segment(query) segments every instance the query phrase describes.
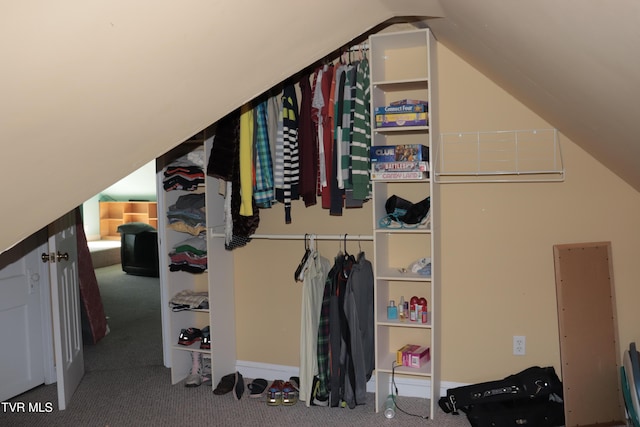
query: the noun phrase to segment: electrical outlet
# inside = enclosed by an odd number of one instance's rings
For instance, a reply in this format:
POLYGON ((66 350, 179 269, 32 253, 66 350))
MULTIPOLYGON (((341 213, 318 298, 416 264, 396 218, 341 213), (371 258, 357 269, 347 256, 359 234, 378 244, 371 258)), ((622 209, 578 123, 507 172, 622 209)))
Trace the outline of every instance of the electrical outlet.
POLYGON ((513 354, 516 355, 525 355, 526 349, 526 341, 525 336, 513 336, 513 354))

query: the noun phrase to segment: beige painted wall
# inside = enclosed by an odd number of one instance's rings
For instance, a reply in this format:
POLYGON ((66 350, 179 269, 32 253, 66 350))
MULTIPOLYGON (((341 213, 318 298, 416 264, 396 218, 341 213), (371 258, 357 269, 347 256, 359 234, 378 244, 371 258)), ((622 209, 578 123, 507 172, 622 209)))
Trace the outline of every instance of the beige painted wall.
MULTIPOLYGON (((552 245, 559 243, 608 240, 612 242, 621 350, 640 337, 636 326, 640 318, 633 305, 640 297, 636 284, 640 265, 635 259, 640 235, 637 219, 640 215, 640 195, 565 137, 560 136, 568 178, 562 183, 473 184, 447 184, 442 187, 442 377, 443 381, 476 382, 503 376, 531 365, 551 365, 560 368, 552 245), (527 355, 512 356, 512 335, 526 335, 527 355)), ((295 366, 299 364, 299 350, 301 285, 292 281, 293 273, 305 248, 301 241, 276 241, 256 240, 235 252, 237 349, 240 360, 295 366)), ((549 128, 548 124, 444 47, 438 45, 441 131, 479 131, 549 128)), ((371 206, 361 210, 346 210, 344 217, 332 217, 319 207, 305 208, 301 202, 294 202, 292 225, 284 225, 282 206, 261 211, 260 234, 292 233, 371 234, 371 206)), ((338 251, 338 242, 320 242, 321 253, 330 258, 338 251)), ((359 247, 355 242, 348 242, 348 249, 354 253, 359 247)), ((373 253, 369 242, 361 245, 368 254, 373 253)))

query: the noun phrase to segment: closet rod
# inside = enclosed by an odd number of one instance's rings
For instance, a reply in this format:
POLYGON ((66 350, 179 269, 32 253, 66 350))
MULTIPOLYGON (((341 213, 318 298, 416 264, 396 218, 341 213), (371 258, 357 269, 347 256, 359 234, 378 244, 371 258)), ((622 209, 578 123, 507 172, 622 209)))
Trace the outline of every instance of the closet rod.
POLYGON ((368 50, 369 48, 369 47, 368 43, 360 43, 362 44, 354 45, 349 47, 349 51, 355 51, 364 50, 368 50))
MULTIPOLYGON (((308 233, 306 234, 253 234, 248 238, 255 239, 286 240, 303 240, 306 238, 312 237, 316 240, 345 240, 346 235, 346 240, 353 241, 373 241, 373 235, 330 234, 320 234, 308 233)), ((225 237, 225 233, 211 233, 211 237, 225 237)))

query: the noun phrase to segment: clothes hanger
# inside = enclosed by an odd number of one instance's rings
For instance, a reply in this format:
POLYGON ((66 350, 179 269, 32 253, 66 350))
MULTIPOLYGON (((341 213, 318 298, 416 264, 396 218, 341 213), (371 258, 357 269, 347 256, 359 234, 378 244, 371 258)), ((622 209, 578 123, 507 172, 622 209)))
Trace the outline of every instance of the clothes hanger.
POLYGON ((303 273, 306 268, 307 262, 311 254, 311 251, 307 241, 307 235, 309 234, 305 233, 304 241, 305 247, 305 251, 303 256, 298 266, 295 271, 294 276, 295 281, 299 282, 303 280, 303 273))
POLYGON ((346 245, 347 239, 347 234, 345 234, 344 237, 344 251, 342 267, 342 273, 345 278, 348 278, 355 260, 354 256, 348 253, 346 245))
POLYGON ((309 247, 310 245, 311 254, 310 258, 316 259, 318 255, 318 252, 316 248, 316 236, 315 234, 311 234, 309 238, 309 247))
POLYGON ((350 255, 347 250, 347 235, 346 233, 343 237, 343 255, 345 259, 349 257, 350 255))

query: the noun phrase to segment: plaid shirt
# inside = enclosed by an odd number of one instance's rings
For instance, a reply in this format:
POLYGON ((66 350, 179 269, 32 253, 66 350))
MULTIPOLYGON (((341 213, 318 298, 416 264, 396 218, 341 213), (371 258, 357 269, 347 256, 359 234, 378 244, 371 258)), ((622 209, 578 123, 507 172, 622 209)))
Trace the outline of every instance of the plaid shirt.
POLYGON ((274 192, 273 169, 269 141, 267 119, 267 100, 255 106, 254 117, 255 122, 254 131, 255 176, 254 191, 254 198, 257 205, 262 208, 267 208, 271 207, 274 197, 274 192))
POLYGON ((330 368, 329 363, 330 359, 329 340, 330 324, 329 320, 330 308, 330 301, 333 279, 337 267, 334 265, 329 272, 326 279, 319 323, 317 346, 318 374, 319 386, 318 384, 317 397, 321 400, 327 400, 329 395, 330 368))

